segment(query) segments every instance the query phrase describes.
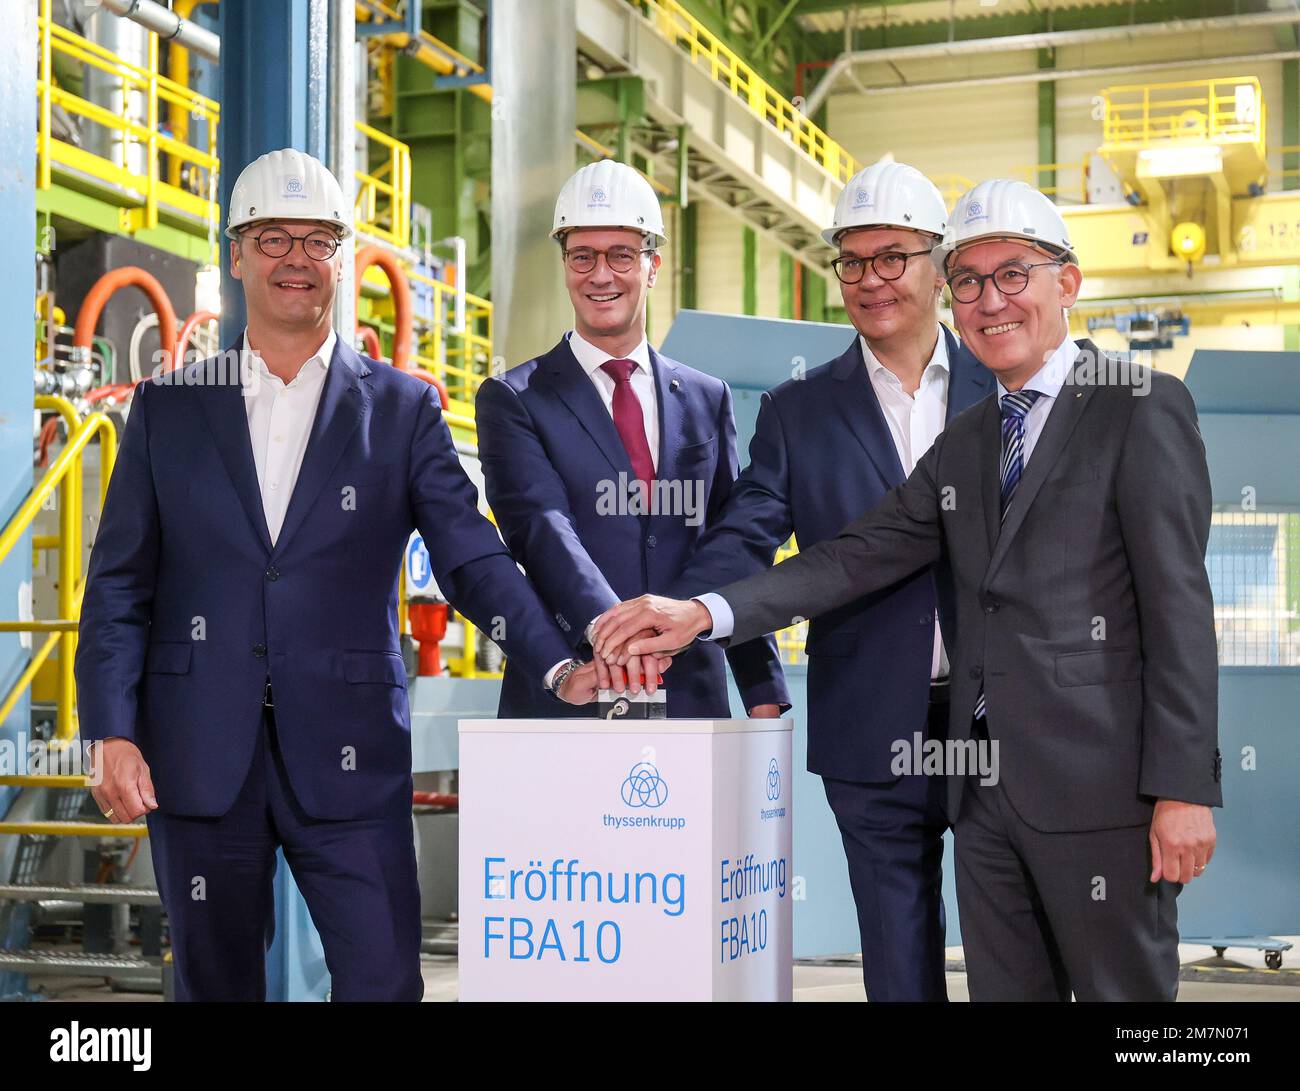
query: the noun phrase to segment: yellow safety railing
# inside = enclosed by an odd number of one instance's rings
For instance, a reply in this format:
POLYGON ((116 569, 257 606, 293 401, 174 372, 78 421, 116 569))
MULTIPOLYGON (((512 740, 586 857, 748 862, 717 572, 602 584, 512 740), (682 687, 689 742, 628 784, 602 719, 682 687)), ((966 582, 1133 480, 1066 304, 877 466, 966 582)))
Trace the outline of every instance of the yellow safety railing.
POLYGON ((1300 156, 1300 145, 1283 145, 1270 148, 1270 154, 1277 157, 1283 165, 1278 167, 1268 166, 1268 173, 1281 180, 1280 189, 1293 189, 1297 188, 1296 176, 1300 176, 1300 166, 1292 167, 1285 166, 1287 158, 1300 156))
POLYGON ((1265 153, 1266 110, 1258 78, 1242 77, 1150 85, 1114 87, 1103 90, 1103 142, 1106 147, 1139 146, 1169 142, 1254 144, 1262 157, 1265 153))
POLYGON ((1055 203, 1087 203, 1087 163, 1085 159, 1077 162, 1049 163, 1025 165, 1013 168, 1012 176, 1028 183, 1054 199, 1055 203), (1054 184, 1040 184, 1045 175, 1055 178, 1054 184))
POLYGON ((68 437, 66 445, 0 534, 0 563, 6 558, 58 489, 59 534, 33 536, 32 550, 58 550, 58 619, 0 622, 0 632, 49 633, 0 705, 0 722, 4 722, 55 648, 59 648, 56 741, 66 744, 76 736, 74 661, 80 607, 84 591, 84 574, 81 570, 83 513, 83 456, 92 439, 99 436, 101 465, 100 498, 102 507, 116 455, 117 441, 114 423, 104 413, 91 413, 83 420, 69 401, 60 397, 36 396, 35 408, 59 412, 67 423, 68 437))
MULTIPOLYGON (((796 665, 806 662, 805 647, 808 633, 809 623, 805 620, 777 632, 776 639, 779 655, 783 664, 796 665)), ((799 553, 796 539, 792 536, 790 540, 778 549, 774 558, 775 565, 799 553)))
POLYGON ((417 361, 444 380, 451 400, 472 406, 477 389, 490 372, 492 341, 492 306, 490 302, 471 293, 466 293, 465 326, 462 332, 454 333, 456 287, 412 271, 408 274, 413 293, 427 292, 432 294, 433 320, 417 331, 417 361))
POLYGON ((50 189, 55 165, 135 195, 140 206, 124 210, 123 228, 130 231, 157 227, 161 203, 204 222, 216 222, 219 214, 216 197, 218 103, 158 73, 158 35, 148 34, 148 67, 137 66, 53 21, 50 0, 41 0, 38 22, 39 35, 37 181, 39 189, 50 189), (89 74, 92 70, 110 78, 120 87, 121 113, 113 111, 58 86, 54 73, 55 56, 89 74), (112 160, 53 136, 52 111, 57 106, 72 116, 106 130, 115 152, 112 160), (176 138, 159 125, 163 112, 183 109, 190 119, 207 122, 203 147, 176 138), (159 162, 162 154, 189 166, 195 173, 195 192, 160 178, 159 162), (142 98, 144 110, 140 121, 130 115, 132 98, 142 98), (130 165, 139 148, 145 149, 143 172, 130 165))
MULTIPOLYGON (((38 188, 50 190, 56 167, 85 176, 115 190, 131 194, 140 205, 123 211, 122 229, 131 232, 158 227, 160 205, 173 209, 204 224, 218 224, 220 213, 217 197, 219 103, 188 88, 187 77, 176 81, 159 73, 159 36, 148 34, 148 67, 137 66, 52 20, 50 0, 42 0, 38 22, 39 38, 37 174, 38 188), (71 66, 107 75, 117 87, 122 112, 114 111, 58 85, 54 72, 56 57, 71 66), (114 153, 111 158, 55 137, 52 117, 54 107, 105 131, 114 153), (193 141, 190 135, 196 122, 204 122, 202 133, 193 141)), ((407 145, 361 122, 356 127, 368 143, 385 147, 386 156, 375 169, 357 170, 356 227, 404 249, 410 240, 410 151, 407 145)))
POLYGON ((369 147, 373 143, 386 150, 387 157, 376 167, 356 171, 357 186, 355 208, 355 220, 357 230, 380 238, 400 248, 407 248, 410 242, 411 158, 409 146, 385 133, 362 122, 356 122, 356 128, 367 141, 367 166, 369 147))
POLYGON ((949 208, 955 204, 958 198, 975 184, 969 177, 953 172, 942 172, 927 175, 939 190, 949 208))
POLYGON ((628 0, 631 5, 641 11, 663 36, 689 53, 692 62, 708 69, 713 80, 725 87, 754 113, 775 128, 840 182, 846 182, 860 167, 846 150, 809 119, 675 0, 628 0))

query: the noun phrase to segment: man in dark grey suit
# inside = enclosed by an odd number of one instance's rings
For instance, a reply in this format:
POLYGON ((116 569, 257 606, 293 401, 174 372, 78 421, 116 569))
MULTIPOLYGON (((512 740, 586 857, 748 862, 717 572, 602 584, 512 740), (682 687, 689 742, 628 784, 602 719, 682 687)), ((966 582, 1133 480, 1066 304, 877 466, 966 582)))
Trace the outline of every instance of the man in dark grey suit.
POLYGON ((953 657, 950 740, 940 756, 899 753, 911 770, 947 773, 949 815, 955 824, 958 899, 971 999, 1172 1000, 1178 985, 1176 895, 1208 865, 1215 845, 1211 807, 1221 805, 1217 720, 1217 659, 1211 596, 1204 560, 1210 522, 1210 479, 1191 397, 1179 380, 1106 357, 1090 342, 1070 340, 1065 309, 1074 304, 1082 279, 1064 224, 1049 200, 1022 183, 1000 180, 979 184, 959 201, 935 258, 952 289, 954 315, 964 342, 998 378, 998 392, 952 421, 904 484, 838 535, 769 570, 687 603, 648 597, 617 607, 596 627, 596 652, 611 658, 679 647, 695 638, 746 640, 826 611, 940 561, 942 629, 953 657))

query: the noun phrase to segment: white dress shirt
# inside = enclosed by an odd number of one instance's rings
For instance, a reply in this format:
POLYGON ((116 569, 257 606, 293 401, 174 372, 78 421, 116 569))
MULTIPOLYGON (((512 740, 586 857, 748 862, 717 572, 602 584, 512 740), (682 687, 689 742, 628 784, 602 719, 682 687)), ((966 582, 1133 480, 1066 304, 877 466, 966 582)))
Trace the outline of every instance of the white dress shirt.
POLYGON ((319 350, 303 364, 293 379, 287 384, 271 372, 245 333, 241 358, 241 379, 252 448, 266 521, 272 544, 276 543, 297 481, 337 338, 332 328, 319 350))
MULTIPOLYGON (((881 363, 863 336, 859 340, 870 382, 887 424, 904 473, 910 475, 919 459, 928 451, 943 428, 946 418, 950 371, 945 338, 940 330, 931 357, 923 371, 914 396, 905 392, 898 377, 881 363)), ((724 598, 714 592, 696 597, 711 614, 713 625, 709 639, 729 637, 734 630, 734 614, 724 598)), ((948 676, 950 668, 936 616, 930 676, 932 680, 948 676)))
MULTIPOLYGON (((923 371, 915 394, 907 394, 897 376, 878 360, 865 338, 860 335, 859 341, 871 384, 888 426, 905 475, 911 475, 917 461, 928 451, 945 425, 950 381, 950 369, 945 338, 940 330, 931 357, 923 371)), ((930 679, 946 678, 950 668, 936 614, 930 679)))
MULTIPOLYGON (((1020 389, 1040 391, 1042 396, 1037 399, 1025 416, 1024 425, 1023 464, 1027 466, 1037 440, 1041 433, 1055 401, 1080 352, 1078 345, 1067 335, 1045 363, 1020 389)), ((997 386, 999 406, 1003 397, 1010 392, 998 381, 997 386)))
POLYGON ((614 357, 586 340, 574 329, 566 335, 572 352, 596 388, 607 411, 613 416, 613 398, 616 386, 615 379, 603 370, 601 365, 612 359, 628 359, 637 365, 630 378, 630 384, 641 405, 646 437, 654 466, 657 472, 659 455, 659 424, 656 389, 650 359, 648 342, 644 337, 632 352, 625 357, 614 357))

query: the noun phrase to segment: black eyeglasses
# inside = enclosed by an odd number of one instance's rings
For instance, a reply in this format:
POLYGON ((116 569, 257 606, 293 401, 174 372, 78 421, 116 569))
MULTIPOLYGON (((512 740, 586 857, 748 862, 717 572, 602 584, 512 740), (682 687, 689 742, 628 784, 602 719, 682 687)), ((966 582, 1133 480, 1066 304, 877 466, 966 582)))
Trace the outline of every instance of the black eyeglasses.
POLYGON ((268 228, 255 235, 250 235, 259 251, 268 258, 280 258, 289 254, 296 242, 300 242, 307 257, 317 261, 327 261, 335 254, 340 244, 340 240, 330 232, 323 230, 314 231, 304 236, 295 236, 280 228, 268 228))
POLYGON ((841 255, 831 261, 831 266, 840 282, 846 284, 856 284, 862 280, 869 264, 877 277, 886 281, 897 280, 903 276, 910 258, 930 254, 930 249, 915 252, 885 251, 868 258, 864 258, 852 255, 841 255))
POLYGON ((654 248, 615 247, 607 250, 598 250, 588 247, 576 247, 563 250, 564 260, 570 269, 578 273, 587 273, 595 268, 598 257, 603 254, 610 269, 616 272, 624 273, 632 270, 642 255, 655 253, 654 248))
POLYGON ((955 301, 963 303, 974 303, 982 297, 986 283, 991 280, 1000 293, 1007 296, 1019 294, 1025 290, 1029 281, 1030 269, 1047 266, 1061 266, 1065 258, 1058 258, 1051 261, 1030 264, 1018 262, 1008 263, 987 274, 979 274, 972 271, 959 271, 947 279, 947 284, 955 301))

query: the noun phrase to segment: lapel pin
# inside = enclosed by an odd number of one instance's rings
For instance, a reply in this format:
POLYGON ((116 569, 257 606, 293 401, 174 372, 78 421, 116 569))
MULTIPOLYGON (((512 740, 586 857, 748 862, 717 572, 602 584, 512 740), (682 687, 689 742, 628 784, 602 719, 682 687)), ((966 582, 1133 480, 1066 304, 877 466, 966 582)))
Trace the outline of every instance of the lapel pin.
POLYGON ((679 389, 680 385, 680 381, 676 379, 672 379, 670 383, 670 390, 675 391, 679 389))

